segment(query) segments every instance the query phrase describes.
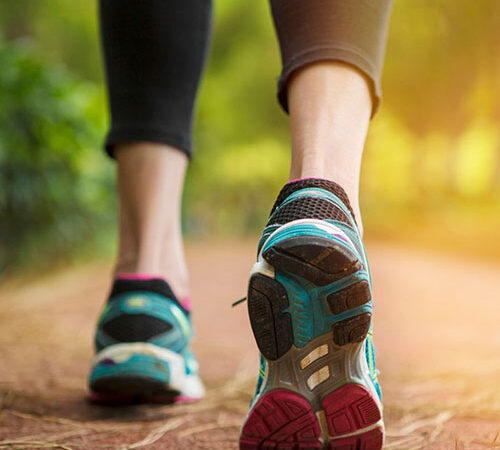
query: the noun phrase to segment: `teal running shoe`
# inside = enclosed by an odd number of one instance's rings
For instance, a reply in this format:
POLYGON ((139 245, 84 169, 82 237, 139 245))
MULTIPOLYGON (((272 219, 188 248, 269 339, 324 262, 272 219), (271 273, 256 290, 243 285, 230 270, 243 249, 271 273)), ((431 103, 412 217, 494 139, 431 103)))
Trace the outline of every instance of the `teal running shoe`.
POLYGON ((89 397, 92 402, 111 404, 157 402, 163 403, 196 401, 204 396, 204 389, 198 374, 198 365, 189 345, 193 332, 189 313, 176 298, 166 281, 160 278, 138 279, 118 279, 114 283, 111 293, 98 321, 95 337, 96 354, 93 361, 89 381, 89 397))
POLYGON ((368 264, 361 238, 347 196, 341 187, 332 181, 320 179, 301 179, 286 184, 278 196, 259 244, 257 261, 251 271, 247 297, 248 311, 252 328, 261 356, 261 363, 256 391, 240 434, 240 449, 295 449, 382 450, 384 435, 381 395, 376 372, 372 336, 372 290, 368 264))

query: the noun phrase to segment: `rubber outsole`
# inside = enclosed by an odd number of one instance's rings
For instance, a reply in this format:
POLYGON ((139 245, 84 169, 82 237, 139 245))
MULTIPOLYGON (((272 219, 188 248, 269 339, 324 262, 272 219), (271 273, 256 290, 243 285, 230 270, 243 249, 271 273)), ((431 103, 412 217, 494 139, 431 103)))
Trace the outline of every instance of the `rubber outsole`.
POLYGON ((163 382, 146 377, 136 376, 109 376, 95 381, 91 386, 89 393, 88 398, 92 403, 108 405, 117 405, 147 403, 163 403, 167 404, 174 403, 180 392, 176 390, 172 390, 163 382))
POLYGON ((371 297, 370 289, 368 281, 364 280, 355 283, 337 292, 328 295, 327 300, 332 314, 340 314, 346 311, 357 307, 370 301, 371 297))
MULTIPOLYGON (((337 227, 333 238, 291 232, 292 224, 288 225, 285 239, 277 238, 278 229, 270 246, 263 245, 263 251, 249 281, 248 308, 251 325, 259 350, 268 363, 263 387, 243 426, 240 439, 240 449, 250 450, 271 449, 294 449, 381 450, 383 443, 383 427, 381 406, 367 366, 364 342, 370 329, 371 319, 371 291, 366 270, 357 253, 351 246, 349 239, 337 227)), ((324 230, 328 225, 323 222, 319 225, 324 230)))
POLYGON ((381 420, 381 413, 377 404, 368 390, 362 386, 353 384, 348 384, 325 397, 322 402, 324 412, 329 432, 331 436, 339 436, 352 433, 375 424, 381 420))
POLYGON ((296 393, 282 389, 272 391, 261 398, 253 409, 243 428, 240 440, 240 449, 244 450, 265 449, 321 449, 322 445, 319 440, 321 431, 315 415, 306 399, 296 393))
MULTIPOLYGON (((360 270, 363 266, 355 254, 346 247, 327 239, 318 237, 301 236, 289 239, 268 249, 263 254, 263 258, 277 271, 290 275, 294 275, 316 286, 321 286, 338 281, 360 270)), ((258 273, 251 277, 248 290, 248 310, 252 328, 259 350, 266 359, 274 361, 288 352, 294 342, 294 333, 290 313, 285 310, 290 306, 287 290, 277 280, 258 273)), ((362 280, 326 296, 326 304, 331 314, 337 315, 368 303, 372 300, 368 281, 362 280)), ((370 327, 371 314, 366 313, 335 322, 332 326, 334 342, 340 346, 361 342, 365 339, 370 327)))
POLYGON ((323 401, 324 414, 330 437, 325 439, 317 416, 306 399, 297 393, 283 389, 273 390, 264 395, 253 408, 243 427, 240 439, 240 450, 284 449, 297 450, 326 448, 340 450, 381 450, 383 442, 383 430, 378 424, 381 419, 381 414, 376 401, 368 391, 360 385, 348 384, 325 397, 323 401))
POLYGON ((293 334, 290 314, 282 311, 289 306, 287 293, 283 286, 271 278, 258 274, 253 276, 249 285, 248 300, 248 307, 252 328, 260 351, 268 360, 275 360, 284 355, 291 347, 293 343, 293 334))
POLYGON ((361 264, 355 255, 346 247, 326 238, 314 236, 300 236, 287 239, 267 249, 263 254, 264 259, 277 269, 282 269, 289 273, 297 275, 313 283, 317 286, 324 286, 355 272, 361 268, 361 264))

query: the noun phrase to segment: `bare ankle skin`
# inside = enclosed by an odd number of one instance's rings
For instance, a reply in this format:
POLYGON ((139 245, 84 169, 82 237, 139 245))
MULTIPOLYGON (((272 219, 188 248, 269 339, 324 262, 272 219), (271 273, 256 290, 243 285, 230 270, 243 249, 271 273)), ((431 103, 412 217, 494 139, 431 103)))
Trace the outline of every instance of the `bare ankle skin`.
POLYGON ((289 107, 292 148, 290 179, 295 179, 311 177, 326 178, 336 182, 344 188, 348 195, 361 231, 362 229, 359 202, 359 181, 362 155, 372 109, 372 102, 368 83, 360 72, 346 64, 328 61, 309 65, 298 71, 291 79, 288 85, 288 103, 289 107))
POLYGON ((170 283, 175 293, 181 298, 188 295, 188 276, 182 240, 181 223, 181 201, 184 178, 188 160, 185 154, 174 148, 166 145, 146 142, 126 142, 115 145, 114 152, 117 162, 119 206, 119 249, 115 273, 145 273, 163 277, 170 283))

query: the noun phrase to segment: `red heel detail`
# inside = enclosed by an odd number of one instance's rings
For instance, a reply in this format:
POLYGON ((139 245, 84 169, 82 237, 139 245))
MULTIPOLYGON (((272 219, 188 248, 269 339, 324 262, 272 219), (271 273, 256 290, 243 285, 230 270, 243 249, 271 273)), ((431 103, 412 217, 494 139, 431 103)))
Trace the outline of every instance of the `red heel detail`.
POLYGON ((378 450, 382 449, 383 441, 383 432, 381 428, 376 428, 361 434, 344 438, 336 439, 334 437, 352 433, 375 424, 380 421, 382 417, 380 409, 376 401, 368 390, 361 385, 351 384, 347 384, 324 398, 322 403, 330 435, 334 438, 329 443, 329 450, 378 450))
POLYGON ((240 450, 274 449, 278 450, 320 450, 322 446, 318 439, 320 435, 320 429, 315 415, 308 401, 298 394, 284 389, 277 389, 265 394, 257 403, 251 412, 243 428, 240 440, 240 450))

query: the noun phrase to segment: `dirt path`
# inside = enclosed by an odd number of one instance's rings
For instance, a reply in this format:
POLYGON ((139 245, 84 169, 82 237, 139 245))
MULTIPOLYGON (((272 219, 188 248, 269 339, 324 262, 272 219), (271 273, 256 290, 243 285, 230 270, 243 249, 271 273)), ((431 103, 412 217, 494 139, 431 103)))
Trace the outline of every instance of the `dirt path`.
MULTIPOLYGON (((201 360, 202 374, 208 388, 207 399, 193 406, 141 406, 117 409, 91 406, 84 399, 93 325, 107 290, 110 268, 106 263, 75 267, 30 281, 14 280, 0 287, 0 448, 131 449, 236 449, 238 430, 253 390, 257 364, 256 354, 244 305, 232 310, 230 302, 245 295, 247 274, 254 257, 254 242, 236 242, 219 245, 212 243, 194 243, 188 246, 188 257, 191 268, 197 332, 195 348, 201 360)), ((451 259, 443 256, 374 243, 368 246, 375 283, 375 336, 384 395, 386 423, 388 431, 387 449, 467 449, 500 448, 500 334, 497 330, 500 316, 500 266, 451 259)))

